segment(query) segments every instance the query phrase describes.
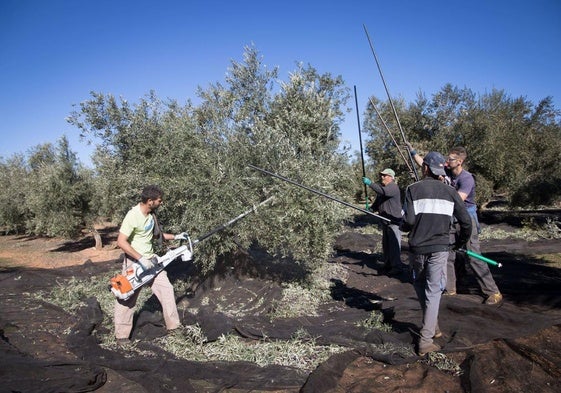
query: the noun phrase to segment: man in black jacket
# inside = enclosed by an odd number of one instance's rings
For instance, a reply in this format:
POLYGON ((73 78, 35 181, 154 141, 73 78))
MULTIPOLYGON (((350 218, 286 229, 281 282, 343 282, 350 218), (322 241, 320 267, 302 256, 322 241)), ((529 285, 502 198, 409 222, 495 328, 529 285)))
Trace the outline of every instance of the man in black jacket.
POLYGON ((440 181, 439 176, 445 176, 445 159, 440 153, 430 152, 424 157, 422 167, 423 179, 409 186, 406 191, 404 208, 405 212, 402 229, 409 232, 410 264, 412 268, 413 284, 423 311, 422 325, 417 353, 422 356, 430 352, 437 351, 441 348, 433 342, 433 338, 441 335, 438 326, 438 315, 441 296, 446 287, 447 277, 446 265, 450 248, 450 228, 454 216, 460 225, 460 232, 454 248, 464 248, 471 235, 471 220, 462 200, 456 190, 440 181))
MULTIPOLYGON (((466 249, 480 254, 479 227, 475 197, 476 185, 474 175, 465 169, 464 164, 467 158, 467 150, 461 146, 456 146, 449 150, 445 168, 446 174, 443 178, 457 190, 464 203, 472 221, 472 231, 470 239, 466 246, 466 249)), ((464 253, 458 253, 451 251, 449 255, 447 272, 448 278, 447 288, 445 294, 456 295, 456 280, 466 274, 466 263, 470 266, 485 298, 484 304, 493 305, 501 303, 503 297, 492 275, 488 264, 473 257, 469 257, 464 253)), ((411 156, 420 167, 423 161, 422 157, 416 153, 411 144, 407 143, 411 156)), ((451 236, 455 242, 458 230, 455 224, 451 229, 451 236)))
POLYGON ((380 225, 382 229, 382 246, 384 261, 384 267, 388 272, 389 275, 396 275, 401 273, 403 269, 403 265, 401 262, 401 232, 399 228, 402 217, 402 213, 401 192, 395 180, 395 172, 389 168, 385 168, 380 174, 380 183, 374 183, 368 177, 363 177, 363 183, 376 192, 377 196, 372 207, 372 211, 378 211, 381 216, 390 220, 390 222, 381 222, 380 225))

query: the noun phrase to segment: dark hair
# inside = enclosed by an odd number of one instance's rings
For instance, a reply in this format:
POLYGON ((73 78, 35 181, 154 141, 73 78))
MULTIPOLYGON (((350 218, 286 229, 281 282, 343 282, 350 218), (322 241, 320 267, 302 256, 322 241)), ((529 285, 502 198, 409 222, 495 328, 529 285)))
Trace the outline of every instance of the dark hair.
POLYGON ((432 171, 430 167, 427 163, 423 162, 422 165, 423 171, 426 166, 427 176, 428 176, 435 179, 439 180, 441 175, 435 175, 432 171))
POLYGON ((458 155, 464 162, 467 158, 467 151, 465 147, 461 146, 456 146, 451 149, 450 148, 449 154, 454 154, 458 155))
POLYGON ((146 203, 149 199, 154 200, 155 200, 163 196, 163 193, 159 186, 155 185, 148 185, 143 188, 141 195, 141 201, 142 203, 146 203))

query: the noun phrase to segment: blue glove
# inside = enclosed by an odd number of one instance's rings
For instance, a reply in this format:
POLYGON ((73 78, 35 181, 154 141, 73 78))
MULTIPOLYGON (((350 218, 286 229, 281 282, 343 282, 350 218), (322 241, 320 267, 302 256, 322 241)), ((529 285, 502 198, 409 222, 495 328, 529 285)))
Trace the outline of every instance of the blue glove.
POLYGON ((369 178, 365 177, 363 177, 362 180, 365 185, 369 186, 372 182, 369 178))

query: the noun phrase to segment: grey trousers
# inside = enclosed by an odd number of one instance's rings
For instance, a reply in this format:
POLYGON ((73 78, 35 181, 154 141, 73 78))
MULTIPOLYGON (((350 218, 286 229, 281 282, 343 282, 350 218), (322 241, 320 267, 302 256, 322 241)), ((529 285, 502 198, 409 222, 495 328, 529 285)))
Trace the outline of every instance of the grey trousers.
POLYGON ((438 323, 438 317, 441 297, 446 285, 447 279, 447 272, 446 267, 448 256, 448 251, 442 251, 425 254, 411 254, 410 261, 412 268, 412 276, 414 288, 417 295, 423 312, 422 319, 422 327, 420 332, 420 336, 419 346, 425 346, 432 343, 438 323))
POLYGON ((400 268, 402 267, 401 258, 401 232, 398 225, 390 224, 382 224, 382 243, 384 258, 385 267, 400 268))
MULTIPOLYGON (((474 258, 469 257, 464 253, 457 253, 450 250, 447 266, 448 281, 446 287, 447 292, 456 292, 456 284, 457 280, 466 274, 466 264, 468 263, 473 271, 479 286, 484 295, 489 296, 500 292, 495 282, 487 263, 474 258)), ((472 231, 470 239, 467 245, 468 249, 476 253, 481 254, 477 219, 470 214, 472 225, 472 231)), ((450 241, 455 242, 459 228, 455 228, 452 232, 450 241)))

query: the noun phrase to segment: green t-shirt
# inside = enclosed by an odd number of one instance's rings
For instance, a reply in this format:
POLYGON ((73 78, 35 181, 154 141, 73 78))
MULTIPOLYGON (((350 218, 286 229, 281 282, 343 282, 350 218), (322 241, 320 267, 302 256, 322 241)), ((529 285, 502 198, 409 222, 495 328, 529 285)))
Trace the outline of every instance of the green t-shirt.
POLYGON ((130 209, 123 221, 120 228, 120 232, 128 237, 128 240, 133 248, 143 256, 150 257, 154 255, 153 244, 152 244, 154 224, 154 220, 152 214, 144 215, 140 209, 140 203, 130 209))

